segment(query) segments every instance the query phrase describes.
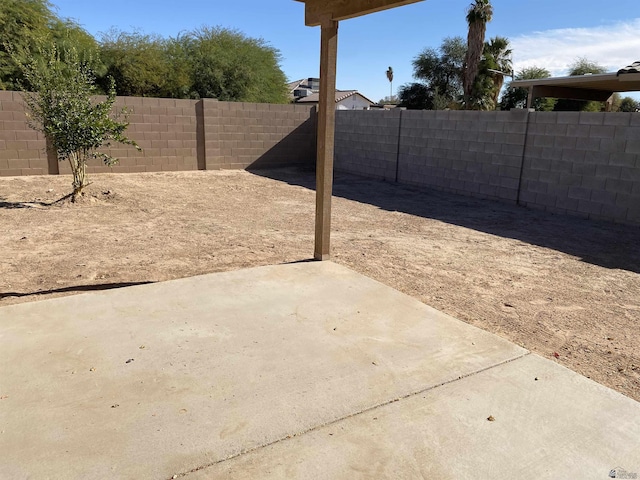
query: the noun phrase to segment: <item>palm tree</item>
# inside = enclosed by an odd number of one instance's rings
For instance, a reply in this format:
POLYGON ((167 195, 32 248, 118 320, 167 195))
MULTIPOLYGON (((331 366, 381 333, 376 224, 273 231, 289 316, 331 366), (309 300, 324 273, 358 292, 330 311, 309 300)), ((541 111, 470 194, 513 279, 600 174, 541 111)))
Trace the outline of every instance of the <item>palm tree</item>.
POLYGON ((467 42, 467 52, 465 62, 465 68, 463 80, 463 84, 466 108, 469 108, 468 101, 473 89, 474 82, 477 75, 485 44, 486 24, 491 21, 493 14, 493 8, 489 0, 474 0, 468 10, 466 18, 469 26, 467 42))
POLYGON ((391 102, 393 99, 393 86, 392 88, 393 82, 393 78, 394 74, 391 65, 386 72, 386 74, 387 78, 390 83, 390 94, 389 101, 391 102))
POLYGON ((504 73, 512 72, 512 52, 508 38, 496 36, 486 43, 484 49, 484 61, 489 69, 494 70, 492 77, 493 82, 492 95, 493 104, 498 105, 498 98, 504 84, 504 73))

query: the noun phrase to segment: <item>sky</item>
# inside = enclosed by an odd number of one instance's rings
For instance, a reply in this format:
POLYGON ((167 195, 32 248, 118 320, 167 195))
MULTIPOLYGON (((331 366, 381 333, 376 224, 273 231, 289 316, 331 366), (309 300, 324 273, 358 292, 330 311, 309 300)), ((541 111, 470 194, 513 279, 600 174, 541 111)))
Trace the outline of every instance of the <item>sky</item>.
MULTIPOLYGON (((128 32, 136 31, 170 37, 203 26, 219 26, 238 30, 250 37, 262 38, 282 54, 281 68, 290 81, 319 76, 320 28, 304 26, 304 4, 291 0, 115 0, 104 2, 88 0, 52 0, 59 16, 73 19, 97 38, 112 28, 128 32)), ((533 65, 545 68, 555 76, 566 75, 571 63, 582 56, 601 65, 609 71, 616 71, 640 59, 640 0, 493 0, 494 17, 487 27, 487 39, 494 36, 508 37, 512 46, 515 71, 533 65)), ((467 27, 465 15, 471 0, 428 0, 421 2, 341 22, 339 28, 339 43, 337 89, 355 89, 375 102, 389 95, 392 87, 394 96, 400 85, 413 81, 412 60, 426 48, 437 48, 445 37, 460 36, 466 39, 467 27), (394 83, 390 85, 385 73, 390 65, 394 70, 394 83)), ((633 97, 640 99, 640 93, 633 93, 633 97)))

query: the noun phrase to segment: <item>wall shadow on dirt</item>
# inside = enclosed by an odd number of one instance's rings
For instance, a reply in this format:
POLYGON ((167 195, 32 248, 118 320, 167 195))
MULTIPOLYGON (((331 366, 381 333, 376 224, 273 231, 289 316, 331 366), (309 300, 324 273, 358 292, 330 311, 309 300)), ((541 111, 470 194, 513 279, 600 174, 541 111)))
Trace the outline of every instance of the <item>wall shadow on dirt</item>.
POLYGON ((30 292, 0 292, 0 299, 12 297, 24 297, 34 295, 45 295, 58 293, 84 292, 110 290, 113 289, 156 283, 152 281, 145 281, 141 282, 109 283, 104 284, 84 285, 62 287, 57 289, 45 290, 30 292))
MULTIPOLYGON (((410 187, 348 174, 336 173, 334 183, 334 196, 373 205, 388 211, 396 211, 453 224, 502 237, 516 239, 526 243, 554 249, 579 258, 584 262, 608 268, 640 273, 640 228, 636 227, 583 219, 575 217, 548 213, 489 200, 484 200, 431 190, 410 187)), ((315 190, 315 175, 311 170, 288 169, 252 170, 254 174, 315 190)))
POLYGON ((262 155, 245 168, 249 171, 265 169, 274 169, 286 167, 301 168, 314 168, 316 119, 315 110, 311 110, 310 118, 302 123, 273 146, 265 151, 262 155))
POLYGON ((12 202, 0 201, 0 209, 5 209, 36 208, 47 207, 52 205, 51 203, 41 202, 42 201, 28 202, 12 202))
POLYGON ((38 200, 29 201, 7 202, 5 198, 0 198, 0 209, 19 209, 23 208, 27 209, 32 208, 37 208, 50 207, 63 202, 66 200, 71 198, 72 194, 66 194, 58 199, 51 202, 45 202, 38 200))

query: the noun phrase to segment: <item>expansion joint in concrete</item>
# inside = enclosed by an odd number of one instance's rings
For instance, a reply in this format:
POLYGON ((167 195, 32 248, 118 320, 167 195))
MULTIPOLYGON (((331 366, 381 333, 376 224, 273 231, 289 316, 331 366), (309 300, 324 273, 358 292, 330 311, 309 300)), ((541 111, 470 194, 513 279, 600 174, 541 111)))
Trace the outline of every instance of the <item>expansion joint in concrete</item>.
POLYGON ((167 480, 179 479, 194 473, 254 452, 321 429, 341 422, 348 419, 374 411, 394 403, 420 395, 436 389, 491 370, 501 367, 505 365, 524 358, 531 354, 529 351, 510 359, 495 364, 441 383, 424 388, 360 410, 327 422, 319 424, 299 432, 288 435, 229 456, 223 459, 204 465, 195 468, 189 471, 174 475, 167 480))

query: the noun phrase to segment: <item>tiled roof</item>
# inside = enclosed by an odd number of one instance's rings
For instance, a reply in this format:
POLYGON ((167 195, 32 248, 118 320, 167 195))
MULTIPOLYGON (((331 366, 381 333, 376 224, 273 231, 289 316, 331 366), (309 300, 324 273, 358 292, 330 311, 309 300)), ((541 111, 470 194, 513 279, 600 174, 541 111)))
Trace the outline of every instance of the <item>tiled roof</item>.
POLYGON ((631 73, 640 73, 640 61, 637 61, 628 66, 624 68, 619 70, 617 73, 618 75, 622 74, 631 73))
MULTIPOLYGON (((336 103, 358 92, 356 90, 342 91, 336 89, 335 95, 335 99, 336 103)), ((301 97, 298 101, 298 103, 319 103, 319 93, 314 93, 305 97, 301 97)))
POLYGON ((305 79, 301 79, 287 84, 288 90, 289 92, 293 92, 296 89, 307 80, 305 79))
MULTIPOLYGON (((348 90, 344 91, 338 90, 335 93, 335 102, 337 103, 355 94, 357 94, 361 96, 371 103, 375 103, 370 100, 356 90, 348 90)), ((301 97, 296 103, 319 103, 319 93, 314 93, 305 97, 301 97)))

